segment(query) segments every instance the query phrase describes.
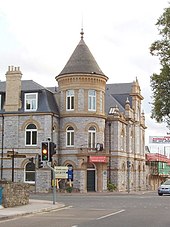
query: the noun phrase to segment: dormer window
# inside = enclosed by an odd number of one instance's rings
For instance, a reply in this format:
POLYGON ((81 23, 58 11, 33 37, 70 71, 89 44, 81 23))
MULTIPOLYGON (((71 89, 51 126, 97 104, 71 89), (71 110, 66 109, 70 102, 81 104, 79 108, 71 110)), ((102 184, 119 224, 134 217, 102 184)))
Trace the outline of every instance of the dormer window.
POLYGON ((91 111, 96 111, 96 91, 94 90, 89 90, 88 95, 88 110, 91 111))
POLYGON ((74 90, 67 90, 66 93, 66 107, 67 111, 74 110, 74 90))
POLYGON ((35 111, 37 110, 38 102, 38 94, 36 93, 26 93, 25 96, 25 111, 35 111))

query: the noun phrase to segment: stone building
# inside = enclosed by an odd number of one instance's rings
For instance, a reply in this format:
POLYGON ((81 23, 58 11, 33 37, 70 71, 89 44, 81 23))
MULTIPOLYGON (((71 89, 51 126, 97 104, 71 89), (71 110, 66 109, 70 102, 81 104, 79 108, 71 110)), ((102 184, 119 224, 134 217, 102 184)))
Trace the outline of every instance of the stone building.
POLYGON ((81 39, 70 58, 61 72, 56 78, 58 85, 47 89, 31 80, 22 80, 22 74, 19 67, 10 66, 6 74, 6 82, 0 82, 0 139, 1 161, 0 165, 1 177, 9 180, 13 178, 14 181, 28 182, 33 185, 33 189, 37 191, 48 191, 51 187, 51 170, 46 166, 43 168, 38 168, 39 155, 41 154, 41 142, 48 140, 53 141, 56 145, 56 154, 53 156, 52 165, 63 166, 69 166, 73 172, 72 182, 73 188, 81 192, 94 191, 107 191, 108 182, 114 184, 119 191, 136 190, 140 190, 145 189, 146 185, 145 172, 145 155, 144 151, 145 139, 145 122, 144 115, 141 111, 141 102, 143 99, 137 79, 133 83, 113 84, 107 84, 108 78, 102 71, 85 43, 82 30, 81 35, 81 39), (11 154, 15 154, 13 159, 11 154))

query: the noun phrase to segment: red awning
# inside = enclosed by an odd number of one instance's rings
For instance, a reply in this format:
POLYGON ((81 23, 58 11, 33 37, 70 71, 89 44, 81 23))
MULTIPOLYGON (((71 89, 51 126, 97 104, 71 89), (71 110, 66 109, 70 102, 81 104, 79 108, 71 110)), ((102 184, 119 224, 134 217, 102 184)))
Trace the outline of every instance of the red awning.
POLYGON ((146 161, 151 161, 166 162, 169 166, 170 161, 169 157, 168 159, 167 156, 157 153, 148 153, 150 154, 146 154, 146 161))

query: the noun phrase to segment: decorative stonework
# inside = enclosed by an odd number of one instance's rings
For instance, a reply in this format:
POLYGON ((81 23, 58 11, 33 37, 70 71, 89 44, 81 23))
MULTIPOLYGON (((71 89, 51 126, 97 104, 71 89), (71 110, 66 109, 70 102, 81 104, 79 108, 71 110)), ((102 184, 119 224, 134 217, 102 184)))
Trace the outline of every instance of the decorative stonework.
POLYGON ((21 183, 16 183, 10 182, 0 181, 0 185, 2 188, 2 206, 6 208, 8 207, 12 207, 16 206, 25 205, 29 203, 29 184, 21 183))

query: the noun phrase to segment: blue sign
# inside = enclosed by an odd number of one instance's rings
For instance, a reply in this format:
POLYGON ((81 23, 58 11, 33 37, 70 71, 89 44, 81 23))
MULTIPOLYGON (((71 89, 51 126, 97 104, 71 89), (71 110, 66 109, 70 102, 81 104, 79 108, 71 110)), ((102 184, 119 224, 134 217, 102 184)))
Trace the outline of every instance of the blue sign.
POLYGON ((73 179, 73 170, 68 170, 68 179, 74 180, 73 179))

